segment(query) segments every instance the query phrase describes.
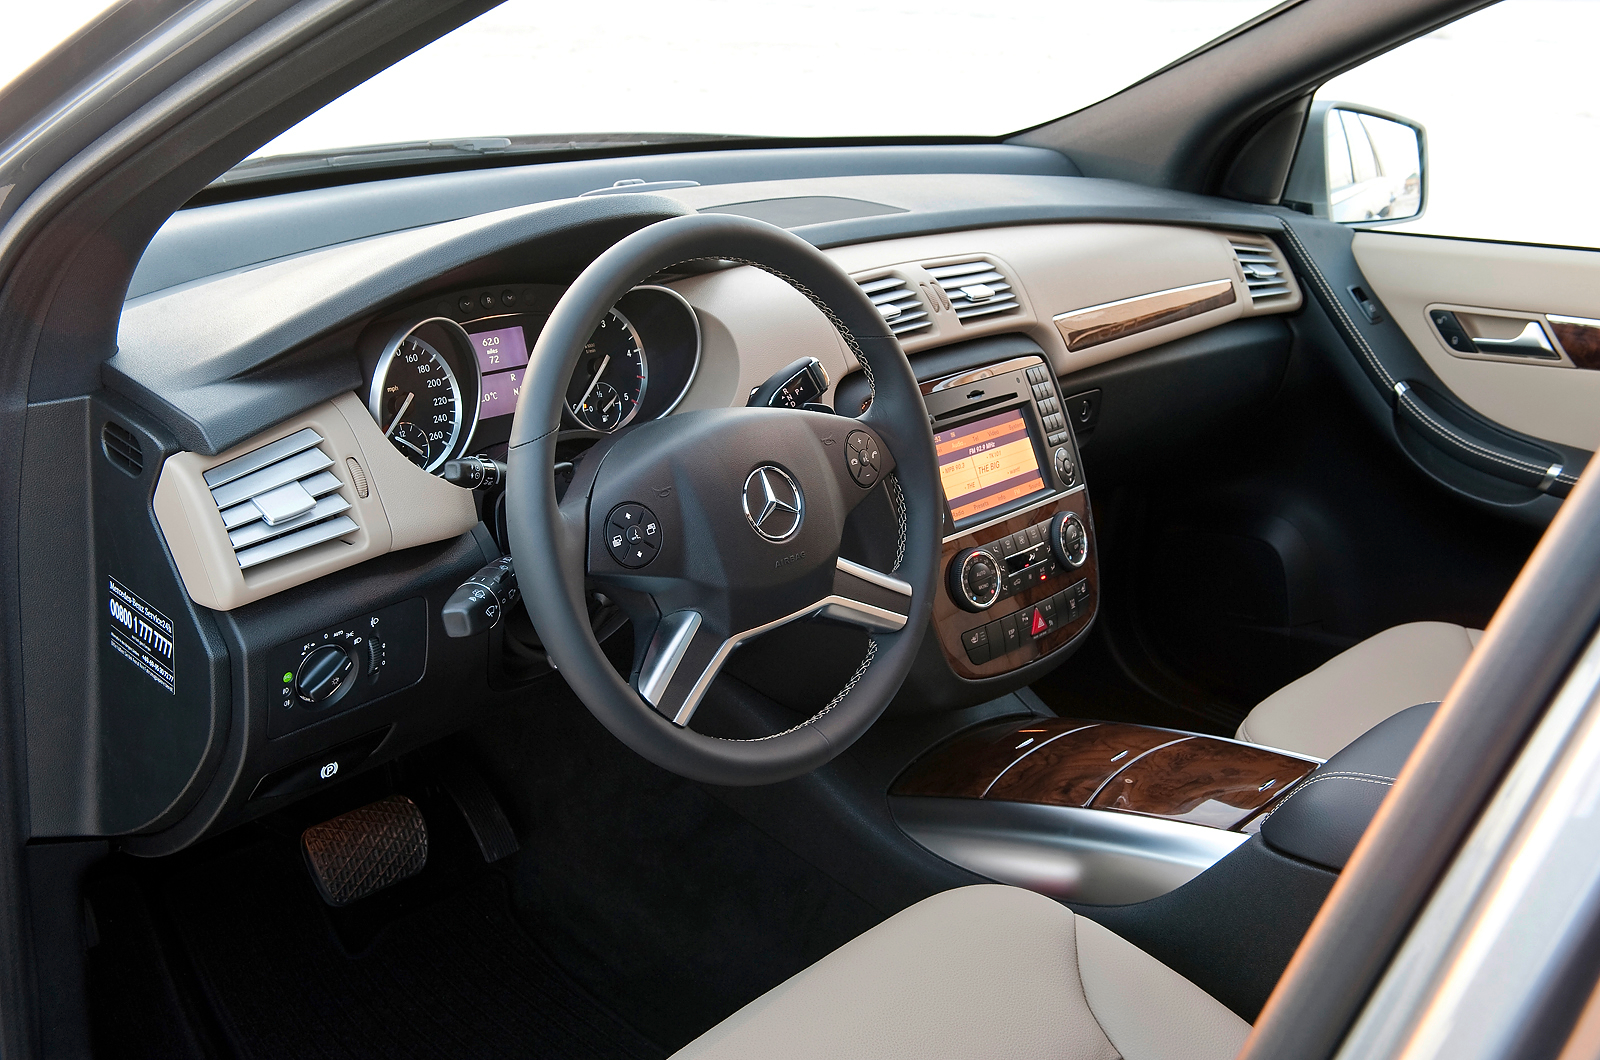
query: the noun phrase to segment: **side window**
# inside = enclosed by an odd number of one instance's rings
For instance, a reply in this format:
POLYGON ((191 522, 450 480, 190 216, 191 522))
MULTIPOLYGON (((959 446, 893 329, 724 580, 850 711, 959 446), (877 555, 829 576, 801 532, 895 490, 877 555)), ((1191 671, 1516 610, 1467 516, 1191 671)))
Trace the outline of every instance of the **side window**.
MULTIPOLYGON (((1400 115, 1426 129, 1425 203, 1421 217, 1387 224, 1385 230, 1477 239, 1600 248, 1600 209, 1595 206, 1600 159, 1600 81, 1594 77, 1593 46, 1600 37, 1600 3, 1595 0, 1503 0, 1333 78, 1320 89, 1315 99, 1400 115)), ((1359 221, 1405 215, 1403 201, 1417 190, 1407 182, 1405 151, 1416 152, 1415 139, 1406 128, 1348 110, 1330 110, 1325 130, 1329 215, 1337 220, 1359 221), (1387 209, 1371 210, 1372 194, 1361 189, 1378 181, 1401 186, 1386 192, 1387 209), (1342 217, 1339 203, 1364 201, 1363 209, 1347 206, 1342 217)))

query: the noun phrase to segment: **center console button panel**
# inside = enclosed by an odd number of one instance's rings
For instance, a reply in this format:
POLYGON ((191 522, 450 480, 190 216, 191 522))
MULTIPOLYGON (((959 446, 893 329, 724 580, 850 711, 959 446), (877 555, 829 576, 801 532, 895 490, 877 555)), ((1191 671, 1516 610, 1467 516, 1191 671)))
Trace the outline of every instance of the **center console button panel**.
POLYGON ((418 682, 425 671, 427 651, 427 608, 423 599, 414 598, 308 634, 294 641, 279 645, 267 653, 268 737, 281 736, 418 682))

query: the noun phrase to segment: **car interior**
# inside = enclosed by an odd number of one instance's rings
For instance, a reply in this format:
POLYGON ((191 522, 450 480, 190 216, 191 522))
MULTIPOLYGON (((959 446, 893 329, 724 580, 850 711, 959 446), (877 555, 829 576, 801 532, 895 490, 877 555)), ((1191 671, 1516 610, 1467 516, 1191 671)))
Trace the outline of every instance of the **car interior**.
MULTIPOLYGON (((15 531, 15 756, 40 1055, 123 1057, 1232 1057, 1242 1048, 1374 819, 1584 470, 1600 426, 1600 270, 1593 250, 1388 233, 1428 201, 1424 130, 1403 116, 1312 97, 1330 76, 1481 7, 1409 0, 1331 19, 1332 0, 1290 2, 1104 101, 1018 134, 979 142, 672 143, 505 157, 383 158, 355 171, 229 167, 305 114, 488 7, 415 2, 325 28, 116 160, 24 258, 0 314, 7 378, 15 531)), ((281 3, 236 34, 314 15, 281 3)))

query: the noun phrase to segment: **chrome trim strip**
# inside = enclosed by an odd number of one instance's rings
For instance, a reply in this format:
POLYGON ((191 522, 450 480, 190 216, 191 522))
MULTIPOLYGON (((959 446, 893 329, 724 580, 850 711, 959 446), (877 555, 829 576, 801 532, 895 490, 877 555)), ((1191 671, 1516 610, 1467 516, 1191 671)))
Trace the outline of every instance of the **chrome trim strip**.
POLYGON ((699 612, 689 610, 676 612, 665 617, 660 622, 649 646, 639 677, 639 693, 652 707, 658 704, 701 625, 703 620, 699 612))
POLYGON ((1558 462, 1550 465, 1545 475, 1536 488, 1541 493, 1547 492, 1558 480, 1564 469, 1564 465, 1558 462))
MULTIPOLYGON (((876 632, 895 632, 905 627, 908 616, 842 597, 830 595, 788 615, 737 634, 725 640, 688 693, 672 721, 680 727, 686 726, 729 654, 742 643, 756 636, 800 619, 838 610, 825 616, 849 622, 876 632)), ((845 563, 892 582, 899 580, 839 558, 840 570, 845 563)), ((909 584, 900 582, 909 598, 913 590, 909 584)), ((846 570, 854 576, 863 577, 852 570, 846 570)), ((900 591, 895 585, 885 586, 900 591)))
POLYGON ((913 593, 912 586, 907 582, 845 558, 841 557, 836 560, 836 569, 851 576, 910 598, 913 593))
POLYGON ((1185 884, 1249 839, 1242 833, 1114 811, 989 800, 890 796, 892 816, 907 835, 937 856, 983 876, 1055 897, 1093 904, 1126 904, 1148 900, 1185 884))
POLYGON ((930 394, 980 381, 1008 372, 1042 364, 1048 365, 1044 358, 1030 354, 1018 357, 940 379, 929 392, 930 394))
POLYGON ((1237 303, 1237 296, 1232 279, 1215 279, 1089 306, 1055 315, 1052 320, 1070 352, 1076 352, 1119 339, 1148 332, 1237 303))
POLYGON ((850 623, 874 632, 895 632, 903 628, 908 620, 906 615, 844 597, 835 595, 824 598, 811 613, 813 617, 829 618, 850 623))

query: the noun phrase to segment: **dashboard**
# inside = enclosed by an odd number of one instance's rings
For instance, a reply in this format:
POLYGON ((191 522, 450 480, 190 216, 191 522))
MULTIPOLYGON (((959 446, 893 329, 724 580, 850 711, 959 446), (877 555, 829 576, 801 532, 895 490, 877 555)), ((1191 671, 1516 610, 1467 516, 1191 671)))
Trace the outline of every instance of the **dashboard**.
MULTIPOLYGON (((1087 373, 1133 354, 1234 324, 1270 346, 1287 333, 1247 318, 1292 312, 1302 299, 1262 212, 1171 196, 1118 199, 1118 186, 1061 175, 972 172, 968 160, 943 173, 872 173, 682 187, 668 193, 567 197, 409 223, 383 209, 444 208, 430 180, 184 210, 148 251, 92 408, 97 559, 83 592, 115 595, 101 616, 138 615, 160 634, 151 648, 114 629, 86 633, 128 652, 106 658, 87 688, 31 686, 29 720, 87 718, 28 733, 42 775, 76 776, 84 754, 51 734, 123 727, 98 739, 117 751, 117 770, 32 798, 32 835, 120 834, 129 850, 159 855, 284 804, 335 765, 338 776, 395 758, 500 709, 526 709, 530 676, 550 672, 525 615, 512 614, 486 632, 455 637, 443 617, 453 593, 470 579, 501 577, 504 500, 446 479, 449 463, 474 455, 503 460, 523 376, 552 310, 582 267, 622 237, 652 222, 701 210, 777 219, 797 201, 809 212, 799 231, 823 247, 882 312, 923 384, 946 490, 945 573, 927 646, 903 695, 932 710, 999 696, 1064 659, 1092 624, 1100 599, 1095 519, 1079 447, 1094 418, 1087 373), (216 253, 266 255, 190 276, 197 240, 216 253), (362 206, 336 217, 315 213, 337 199, 362 206)), ((745 404, 800 360, 816 364, 807 400, 858 415, 871 396, 850 349, 805 296, 762 270, 722 263, 668 271, 627 293, 598 324, 569 378, 559 426, 570 456, 655 418, 745 404)), ((765 665, 752 643, 750 680, 786 675, 779 695, 833 696, 861 656, 821 622, 784 629, 815 664, 795 674, 792 642, 765 665)), ((894 565, 894 505, 880 487, 846 540, 849 558, 884 571, 894 565)), ((618 629, 618 609, 595 599, 591 616, 598 636, 618 629)), ((488 188, 509 174, 474 176, 488 188)))

